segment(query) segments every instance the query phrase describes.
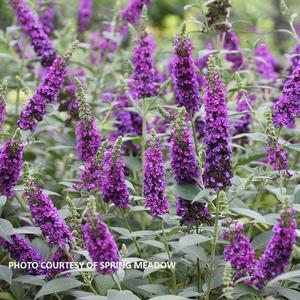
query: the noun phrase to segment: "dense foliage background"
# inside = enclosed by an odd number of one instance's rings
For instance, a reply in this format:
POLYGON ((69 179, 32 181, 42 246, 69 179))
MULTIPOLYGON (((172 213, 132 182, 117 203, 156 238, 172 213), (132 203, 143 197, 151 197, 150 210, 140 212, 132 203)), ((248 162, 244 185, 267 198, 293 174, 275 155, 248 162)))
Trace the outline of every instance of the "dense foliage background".
MULTIPOLYGON (((270 131, 266 130, 270 124, 265 115, 282 93, 283 84, 291 74, 292 49, 299 43, 296 32, 300 19, 296 15, 300 10, 300 3, 296 0, 287 1, 290 13, 283 10, 279 0, 261 1, 232 0, 229 21, 239 38, 240 48, 248 66, 244 69, 232 70, 222 46, 222 35, 213 28, 207 30, 205 18, 209 1, 153 0, 147 11, 147 30, 156 43, 155 60, 158 72, 164 77, 158 84, 162 86, 158 95, 140 100, 135 106, 123 108, 132 112, 143 112, 149 129, 139 135, 126 134, 123 139, 129 147, 121 153, 126 165, 126 183, 130 193, 131 203, 128 209, 118 209, 115 205, 104 203, 102 192, 78 190, 73 186, 79 183, 85 163, 78 159, 76 151, 76 121, 61 106, 65 96, 66 81, 57 102, 47 105, 47 113, 34 132, 22 131, 22 140, 25 147, 23 161, 28 162, 31 175, 50 198, 71 230, 80 235, 79 226, 74 225, 74 213, 68 204, 67 197, 74 203, 80 222, 85 223, 89 195, 94 195, 97 208, 113 236, 123 261, 176 261, 176 269, 121 270, 111 276, 88 270, 81 272, 74 269, 69 277, 59 274, 50 281, 43 275, 29 275, 22 271, 8 269, 8 262, 13 260, 4 247, 0 247, 0 299, 11 300, 42 299, 79 299, 83 300, 146 299, 166 300, 197 299, 300 299, 300 248, 295 244, 285 273, 262 289, 255 288, 243 278, 236 281, 232 271, 225 262, 223 252, 228 243, 221 234, 230 227, 225 220, 237 220, 244 225, 244 234, 250 238, 257 259, 261 256, 272 237, 272 228, 277 224, 280 211, 288 206, 298 212, 300 208, 300 186, 299 165, 300 143, 299 119, 293 128, 276 128, 274 135, 279 138, 278 144, 285 149, 289 163, 288 170, 274 170, 265 157, 270 131), (200 189, 196 183, 179 184, 173 179, 170 162, 170 136, 176 126, 173 118, 161 132, 156 118, 163 120, 162 109, 178 111, 174 95, 174 82, 170 82, 169 63, 172 56, 175 35, 181 31, 184 22, 192 42, 194 60, 214 53, 225 85, 227 105, 231 127, 244 112, 237 110, 237 94, 245 90, 256 96, 250 111, 252 121, 250 132, 231 136, 233 184, 217 194, 213 189, 200 189), (163 154, 167 181, 166 194, 169 201, 169 213, 154 219, 144 207, 143 180, 143 167, 145 140, 149 140, 151 128, 156 128, 163 154), (177 197, 206 205, 212 215, 211 222, 194 224, 182 222, 176 211, 175 202, 177 197), (261 77, 255 67, 255 50, 261 42, 266 43, 280 66, 279 76, 275 80, 261 77), (207 44, 212 41, 215 51, 207 50, 207 44), (248 143, 240 142, 246 138, 248 143)), ((91 21, 88 29, 79 35, 77 26, 78 0, 62 1, 56 0, 55 29, 50 38, 58 54, 62 55, 76 39, 81 40, 71 58, 69 70, 81 79, 86 97, 103 140, 107 139, 112 146, 119 129, 115 114, 117 101, 120 93, 129 89, 134 66, 132 53, 135 47, 134 41, 140 30, 139 24, 131 25, 125 39, 109 32, 108 27, 112 20, 119 22, 118 13, 127 5, 127 1, 94 1, 91 21), (105 54, 102 60, 91 61, 91 55, 99 56, 100 50, 93 47, 92 32, 97 43, 106 38, 118 44, 117 50, 105 54), (82 78, 78 74, 78 70, 84 71, 82 78)), ((0 82, 8 81, 5 122, 0 133, 1 148, 15 131, 20 113, 38 87, 45 72, 7 1, 0 0, 0 82), (16 44, 21 47, 22 55, 16 49, 16 44)), ((0 196, 0 236, 6 239, 15 234, 23 234, 44 257, 51 258, 57 248, 49 246, 29 212, 23 177, 15 185, 15 196, 0 196)), ((203 132, 199 129, 196 140, 200 169, 204 167, 205 146, 203 142, 203 132)), ((74 251, 76 261, 91 261, 86 245, 80 244, 79 239, 74 251)), ((34 12, 39 11, 38 1, 25 1, 34 12)), ((203 106, 197 115, 204 119, 205 113, 203 106)), ((207 76, 206 67, 196 73, 207 76)), ((237 257, 245 255, 237 248, 237 257)), ((199 95, 204 98, 204 89, 200 89, 199 95)), ((187 122, 188 129, 192 130, 191 122, 187 122)))

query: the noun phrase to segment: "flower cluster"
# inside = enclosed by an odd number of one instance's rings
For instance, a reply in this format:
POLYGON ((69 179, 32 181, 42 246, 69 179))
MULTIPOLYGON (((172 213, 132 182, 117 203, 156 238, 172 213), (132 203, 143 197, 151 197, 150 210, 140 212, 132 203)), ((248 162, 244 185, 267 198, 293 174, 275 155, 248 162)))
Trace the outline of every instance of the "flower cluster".
POLYGON ((163 159, 163 155, 161 151, 158 138, 157 139, 155 130, 152 130, 150 142, 149 140, 148 144, 148 148, 145 152, 144 171, 144 194, 146 198, 145 207, 150 209, 150 213, 154 219, 155 218, 160 215, 167 214, 169 205, 168 200, 165 194, 166 182, 166 176, 165 172, 163 159))
POLYGON ((88 252, 93 261, 97 263, 97 269, 101 274, 106 275, 113 274, 118 270, 115 268, 111 268, 106 266, 102 266, 100 263, 109 263, 115 262, 116 263, 120 261, 119 252, 115 241, 112 235, 108 230, 106 226, 101 219, 100 215, 95 212, 94 205, 90 204, 89 215, 86 221, 82 228, 83 235, 88 252))
MULTIPOLYGON (((238 93, 237 98, 237 111, 239 112, 243 112, 243 114, 239 119, 234 122, 233 127, 233 136, 237 135, 250 132, 250 128, 252 121, 252 116, 251 111, 249 105, 250 105, 255 101, 255 97, 251 94, 245 91, 242 91, 238 93)), ((246 145, 249 141, 250 140, 246 137, 242 137, 240 140, 241 145, 246 145)))
POLYGON ((22 138, 21 133, 19 129, 17 129, 13 137, 10 138, 2 147, 0 154, 0 195, 4 195, 8 197, 14 196, 14 187, 17 181, 20 177, 23 161, 23 155, 24 147, 22 143, 22 138))
POLYGON ((208 11, 206 15, 207 23, 208 21, 208 26, 210 27, 214 26, 218 31, 224 32, 228 31, 231 26, 227 22, 228 13, 231 6, 231 1, 229 0, 215 0, 217 1, 212 1, 208 3, 207 8, 208 6, 208 11))
POLYGON ((131 85, 131 92, 133 96, 136 100, 143 98, 155 96, 157 93, 157 89, 154 83, 155 75, 155 66, 153 54, 155 45, 153 40, 148 35, 146 31, 142 31, 138 36, 135 41, 135 47, 132 56, 133 69, 133 73, 131 77, 132 81, 131 85))
MULTIPOLYGON (((39 265, 43 262, 45 262, 45 258, 35 249, 20 235, 11 235, 10 237, 12 242, 11 243, 7 241, 0 237, 0 245, 1 245, 10 253, 10 257, 18 262, 26 262, 30 263, 35 262, 39 265)), ((45 274, 46 270, 41 268, 33 268, 29 266, 26 270, 25 270, 27 274, 34 275, 41 275, 45 274)))
POLYGON ((273 231, 273 236, 267 245, 265 250, 263 254, 256 264, 256 271, 252 279, 252 284, 256 286, 261 289, 266 285, 266 283, 284 272, 288 264, 290 257, 292 253, 293 247, 296 241, 296 231, 297 225, 295 217, 295 211, 289 210, 281 213, 279 222, 274 226, 273 231))
POLYGON ((234 52, 235 53, 229 53, 225 55, 226 60, 232 63, 231 67, 232 71, 236 71, 241 68, 243 68, 242 69, 246 67, 246 64, 243 55, 240 53, 241 49, 240 47, 238 38, 235 32, 231 31, 229 31, 225 33, 224 44, 224 49, 234 52))
POLYGON ((80 103, 80 119, 77 123, 76 128, 76 133, 77 143, 76 148, 79 160, 88 161, 92 159, 95 155, 97 151, 101 144, 101 137, 99 132, 97 128, 95 119, 91 112, 90 108, 85 97, 81 83, 78 78, 75 78, 76 85, 78 94, 78 99, 80 103))
POLYGON ((192 46, 190 38, 184 32, 177 36, 175 40, 173 56, 172 65, 172 78, 174 86, 175 97, 177 102, 180 106, 184 106, 189 114, 194 115, 200 108, 200 104, 199 87, 196 74, 196 70, 194 61, 192 55, 192 46))
POLYGON ((290 76, 285 82, 283 88, 282 93, 278 100, 275 104, 273 114, 273 120, 276 127, 282 127, 286 126, 289 128, 293 128, 295 125, 295 119, 300 113, 299 92, 300 94, 300 65, 295 68, 293 72, 290 76))
POLYGON ((78 32, 82 33, 86 31, 88 29, 90 22, 92 14, 93 0, 80 0, 79 2, 79 6, 77 14, 78 32))
POLYGON ((41 64, 46 67, 51 66, 56 56, 56 53, 47 35, 43 30, 41 25, 36 19, 29 7, 27 7, 23 0, 9 0, 9 5, 13 8, 17 18, 26 35, 30 37, 33 48, 37 56, 42 58, 41 64))
POLYGON ((55 4, 53 0, 48 1, 48 3, 43 3, 46 1, 42 0, 39 0, 39 21, 41 25, 44 32, 50 37, 54 30, 55 8, 55 4))
POLYGON ((300 44, 297 44, 292 51, 291 66, 291 72, 292 72, 298 67, 300 60, 300 44))
POLYGON ((103 195, 105 203, 112 203, 121 208, 128 208, 130 200, 130 195, 126 184, 125 173, 125 169, 124 171, 125 166, 123 161, 121 157, 120 158, 120 153, 122 145, 122 137, 119 137, 116 141, 113 149, 109 151, 109 156, 108 160, 105 165, 104 170, 104 177, 101 188, 103 195))
POLYGON ((206 152, 204 176, 204 183, 205 187, 214 189, 218 192, 231 184, 232 173, 231 168, 231 157, 232 151, 229 144, 230 140, 229 127, 229 120, 224 89, 224 85, 220 77, 220 73, 217 69, 216 63, 214 57, 210 56, 208 63, 208 70, 207 81, 205 87, 205 96, 204 100, 205 106, 205 130, 204 143, 206 146, 206 152))
POLYGON ((123 22, 127 22, 132 24, 136 24, 138 21, 142 13, 143 7, 145 5, 149 5, 151 0, 130 0, 129 4, 121 11, 120 16, 123 22))
POLYGON ((5 99, 7 91, 7 84, 5 80, 4 82, 0 84, 0 131, 2 127, 5 119, 6 107, 6 103, 5 99))
POLYGON ((254 52, 255 58, 254 62, 256 71, 262 78, 267 79, 276 80, 279 76, 280 65, 278 63, 272 55, 266 43, 261 43, 255 50, 254 52))
POLYGON ((56 245, 62 248, 66 245, 71 243, 73 239, 72 235, 67 226, 65 222, 59 215, 58 211, 51 200, 48 196, 42 189, 38 187, 35 181, 28 178, 25 183, 25 196, 28 202, 31 215, 34 219, 36 225, 40 227, 42 232, 43 236, 48 239, 49 246, 53 246, 56 245))
POLYGON ((64 82, 65 76, 67 72, 67 66, 69 62, 71 55, 75 48, 78 43, 74 43, 69 51, 68 50, 64 56, 56 58, 53 64, 47 71, 47 72, 35 93, 28 103, 22 111, 20 116, 17 122, 18 126, 23 130, 29 130, 34 131, 36 128, 38 122, 42 121, 46 112, 46 105, 55 101, 64 82))
POLYGON ((243 231, 244 231, 243 225, 235 221, 229 220, 227 225, 229 225, 229 230, 224 231, 222 234, 222 239, 229 241, 224 250, 224 256, 225 260, 230 262, 232 267, 235 271, 234 280, 237 280, 244 277, 251 275, 255 267, 255 253, 250 241, 248 237, 244 235, 243 231))

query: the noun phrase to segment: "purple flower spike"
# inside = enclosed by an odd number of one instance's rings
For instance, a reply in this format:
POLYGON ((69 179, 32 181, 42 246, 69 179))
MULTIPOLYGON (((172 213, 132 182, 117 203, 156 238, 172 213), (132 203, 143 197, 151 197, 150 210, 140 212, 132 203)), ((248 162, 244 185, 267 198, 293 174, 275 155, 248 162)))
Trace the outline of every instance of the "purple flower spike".
POLYGON ((14 196, 14 187, 17 181, 20 177, 23 161, 23 156, 24 146, 22 145, 22 141, 21 130, 17 129, 13 137, 8 140, 3 146, 0 153, 0 195, 4 195, 8 197, 14 196))
POLYGON ((148 36, 147 32, 143 31, 138 35, 135 41, 135 48, 133 52, 132 60, 133 64, 133 73, 131 77, 132 81, 131 86, 131 92, 134 98, 134 99, 138 100, 142 98, 151 97, 157 95, 157 88, 155 85, 155 79, 156 71, 153 54, 155 46, 154 41, 148 36))
POLYGON ((212 223, 212 218, 210 213, 203 203, 198 202, 194 202, 180 198, 176 198, 176 215, 181 217, 180 225, 185 225, 195 225, 201 223, 213 224, 212 223))
POLYGON ((293 55, 291 59, 291 64, 292 62, 291 69, 291 73, 298 67, 300 60, 300 44, 297 44, 292 51, 292 55, 293 55))
POLYGON ((297 225, 295 217, 295 211, 289 210, 281 213, 279 222, 274 226, 273 231, 273 236, 266 248, 263 254, 256 264, 256 271, 252 279, 252 283, 256 286, 261 289, 271 280, 284 272, 289 262, 290 257, 292 253, 293 247, 296 242, 296 231, 297 225))
POLYGON ((172 78, 174 86, 175 97, 178 105, 186 107, 187 112, 193 116, 200 108, 201 104, 200 105, 199 87, 196 74, 196 70, 194 61, 192 55, 192 46, 190 38, 183 32, 175 38, 173 57, 172 64, 172 78))
POLYGON ((50 37, 54 30, 55 9, 55 4, 53 0, 48 1, 46 2, 49 2, 44 4, 45 1, 43 0, 39 0, 39 21, 41 25, 44 32, 50 37))
POLYGON ((250 241, 248 237, 244 235, 243 231, 244 231, 243 225, 242 225, 236 221, 229 220, 229 230, 224 231, 222 234, 222 239, 229 241, 224 250, 224 256, 225 260, 230 262, 232 266, 235 271, 234 280, 237 280, 243 277, 250 276, 255 268, 255 253, 250 241))
POLYGON ((5 80, 4 82, 0 84, 0 132, 4 123, 6 110, 6 101, 5 101, 7 90, 7 84, 5 80))
POLYGON ((204 143, 206 146, 205 170, 203 175, 205 187, 214 189, 217 192, 225 188, 231 184, 232 173, 231 168, 231 157, 232 151, 229 144, 230 140, 229 127, 229 120, 224 89, 225 89, 218 70, 216 64, 214 57, 210 56, 208 63, 208 70, 207 81, 205 87, 205 99, 204 97, 206 117, 205 118, 205 132, 204 143))
POLYGON ((262 43, 255 49, 254 54, 256 57, 254 61, 257 74, 259 74, 262 78, 267 79, 276 80, 279 76, 280 65, 278 63, 274 58, 271 53, 267 45, 267 44, 262 43))
MULTIPOLYGON (((235 51, 240 52, 241 50, 238 38, 235 32, 231 31, 229 31, 225 33, 224 45, 224 49, 232 51, 235 51)), ((225 55, 226 60, 232 63, 231 67, 232 71, 236 71, 241 68, 243 69, 247 66, 246 65, 243 55, 240 53, 230 53, 225 55)))
POLYGON ((88 28, 90 24, 92 14, 93 10, 92 11, 93 5, 93 0, 79 0, 79 4, 77 20, 78 24, 78 31, 81 33, 85 32, 88 28))
POLYGON ((155 218, 160 215, 167 214, 169 205, 167 197, 165 196, 166 180, 166 176, 164 166, 163 155, 161 151, 158 138, 157 139, 155 130, 152 130, 150 142, 149 140, 148 144, 148 148, 145 153, 144 172, 144 193, 146 200, 145 207, 150 209, 150 213, 154 219, 155 218))
POLYGON ((171 168, 173 176, 176 182, 180 184, 185 183, 195 183, 198 178, 200 177, 200 173, 197 165, 196 158, 195 148, 193 143, 191 130, 184 125, 185 121, 185 109, 182 109, 178 115, 175 130, 172 134, 170 146, 170 150, 171 168))
POLYGON ((283 88, 282 93, 278 100, 275 104, 273 114, 273 119, 275 126, 279 127, 283 127, 285 126, 292 129, 295 125, 295 119, 300 113, 300 100, 299 96, 300 90, 300 65, 298 65, 293 72, 285 82, 283 88))
POLYGON ((109 157, 104 167, 104 177, 101 188, 103 195, 105 203, 111 203, 115 204, 118 208, 128 208, 130 200, 130 195, 126 184, 125 171, 125 166, 120 153, 122 145, 122 139, 120 136, 116 141, 113 149, 108 153, 109 157))
POLYGON ((51 42, 48 38, 47 34, 43 30, 40 23, 36 19, 32 11, 25 4, 23 0, 9 0, 10 7, 12 7, 19 22, 26 34, 31 39, 31 43, 34 50, 37 56, 42 58, 41 64, 45 67, 51 66, 56 56, 56 53, 53 47, 51 42))
POLYGON ((42 121, 46 112, 46 106, 47 104, 55 102, 57 97, 64 82, 65 76, 67 72, 67 66, 69 62, 71 55, 77 45, 77 42, 74 42, 70 50, 68 50, 64 56, 56 58, 53 64, 47 71, 47 72, 35 93, 28 103, 22 111, 20 116, 17 122, 18 126, 23 130, 29 130, 34 131, 36 128, 38 122, 42 121))
POLYGON ((95 263, 97 263, 97 269, 101 274, 105 275, 109 275, 115 273, 118 269, 118 267, 113 268, 105 265, 105 263, 115 263, 116 265, 120 262, 120 258, 118 249, 115 241, 112 235, 108 230, 107 227, 101 219, 100 215, 95 212, 94 205, 89 204, 90 206, 90 211, 85 225, 83 225, 82 231, 86 246, 90 256, 95 263), (104 263, 104 265, 101 264, 104 263))
POLYGON ((77 143, 76 148, 79 159, 85 161, 89 161, 93 159, 102 143, 101 137, 96 125, 95 117, 93 116, 84 94, 83 88, 79 79, 75 77, 75 82, 77 89, 78 99, 80 103, 80 119, 77 123, 76 130, 77 143))
POLYGON ((12 243, 9 242, 0 237, 0 244, 10 253, 10 257, 18 262, 37 263, 39 267, 37 268, 32 268, 29 266, 25 269, 26 273, 32 275, 42 275, 46 273, 45 269, 41 268, 41 264, 46 261, 44 257, 35 249, 20 235, 12 235, 10 236, 12 243))
POLYGON ((142 13, 143 7, 144 5, 148 5, 150 4, 150 0, 130 0, 129 4, 121 11, 120 16, 123 22, 124 21, 126 24, 127 22, 132 24, 134 24, 133 25, 137 23, 142 13))
POLYGON ((48 196, 42 189, 38 187, 35 181, 29 178, 26 178, 25 187, 25 191, 24 195, 28 202, 30 212, 34 220, 36 225, 40 227, 43 235, 48 241, 49 246, 53 246, 56 245, 63 248, 68 244, 69 246, 74 239, 64 220, 59 216, 58 211, 51 200, 48 196))

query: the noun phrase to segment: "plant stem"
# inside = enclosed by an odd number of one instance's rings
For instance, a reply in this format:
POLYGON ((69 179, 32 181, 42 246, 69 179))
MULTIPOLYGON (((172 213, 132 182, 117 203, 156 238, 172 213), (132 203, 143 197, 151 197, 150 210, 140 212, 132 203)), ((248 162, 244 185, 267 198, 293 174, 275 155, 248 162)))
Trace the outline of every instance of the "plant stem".
POLYGON ((218 231, 219 211, 219 195, 218 193, 216 200, 216 210, 215 214, 213 238, 211 252, 211 260, 209 266, 208 282, 207 286, 207 290, 206 299, 208 300, 210 299, 210 295, 212 282, 212 275, 215 265, 214 266, 215 262, 216 247, 218 236, 218 231))
MULTIPOLYGON (((171 254, 169 249, 168 240, 167 236, 166 235, 163 221, 161 218, 161 226, 163 238, 162 240, 166 250, 168 257, 169 262, 171 262, 171 254)), ((176 274, 175 269, 171 268, 172 278, 172 283, 174 292, 176 291, 177 287, 176 278, 176 274)))
MULTIPOLYGON (((199 293, 201 290, 201 273, 200 264, 200 260, 201 259, 197 258, 197 289, 199 293)), ((196 232, 198 235, 199 231, 199 225, 197 222, 196 227, 196 232)))
POLYGON ((191 114, 190 113, 190 117, 192 125, 193 136, 195 148, 196 155, 198 156, 199 155, 199 151, 197 141, 196 133, 195 122, 194 122, 191 114))

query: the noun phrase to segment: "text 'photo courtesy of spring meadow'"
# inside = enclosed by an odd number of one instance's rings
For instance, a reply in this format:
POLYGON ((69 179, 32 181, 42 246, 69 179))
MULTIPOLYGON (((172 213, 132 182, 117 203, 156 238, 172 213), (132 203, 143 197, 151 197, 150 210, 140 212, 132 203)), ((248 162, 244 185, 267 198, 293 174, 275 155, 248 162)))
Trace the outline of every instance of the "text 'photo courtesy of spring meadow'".
POLYGON ((300 0, 0 0, 0 300, 286 300, 300 300, 300 139, 300 0))

